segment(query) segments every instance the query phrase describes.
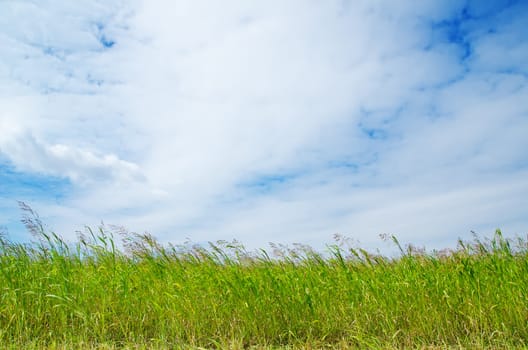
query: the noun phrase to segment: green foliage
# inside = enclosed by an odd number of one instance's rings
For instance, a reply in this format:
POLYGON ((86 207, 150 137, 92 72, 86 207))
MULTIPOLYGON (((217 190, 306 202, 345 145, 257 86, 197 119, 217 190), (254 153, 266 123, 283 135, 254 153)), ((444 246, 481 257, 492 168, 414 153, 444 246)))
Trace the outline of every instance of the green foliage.
POLYGON ((97 232, 89 230, 74 244, 68 244, 55 233, 46 234, 42 225, 34 219, 32 227, 38 241, 28 245, 14 243, 0 234, 0 344, 13 348, 122 348, 134 344, 134 348, 242 348, 357 347, 361 348, 444 347, 525 347, 528 339, 528 246, 522 238, 515 242, 505 239, 498 230, 490 241, 460 242, 457 250, 428 253, 407 247, 398 258, 388 258, 338 244, 329 247, 330 254, 320 254, 303 245, 294 247, 273 246, 273 254, 263 251, 249 253, 238 242, 216 242, 207 247, 188 244, 183 246, 162 246, 151 235, 120 232, 124 244, 117 248, 114 234, 102 228, 97 232))

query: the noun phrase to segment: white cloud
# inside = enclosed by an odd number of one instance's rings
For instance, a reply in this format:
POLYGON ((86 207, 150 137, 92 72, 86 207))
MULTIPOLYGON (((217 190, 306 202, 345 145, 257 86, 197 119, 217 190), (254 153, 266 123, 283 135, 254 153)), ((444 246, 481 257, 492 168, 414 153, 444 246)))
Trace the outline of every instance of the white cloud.
MULTIPOLYGON (((315 1, 249 3, 242 1, 187 1, 173 2, 157 0, 131 2, 110 1, 67 4, 56 2, 3 2, 0 9, 5 15, 0 21, 0 45, 8 48, 0 60, 0 100, 5 107, 0 113, 0 152, 19 170, 69 177, 75 187, 63 203, 42 206, 52 225, 67 234, 82 226, 103 220, 153 232, 166 240, 180 240, 187 236, 199 240, 236 237, 255 246, 269 240, 307 240, 317 245, 338 231, 371 242, 377 233, 392 231, 412 240, 438 242, 442 231, 453 240, 475 226, 493 228, 501 224, 516 230, 528 227, 519 205, 527 188, 520 175, 526 171, 526 98, 526 39, 519 35, 523 18, 518 9, 510 24, 502 19, 511 11, 481 22, 495 31, 488 36, 474 18, 458 26, 463 6, 459 1, 410 3, 315 1), (471 55, 463 60, 463 44, 448 38, 450 30, 470 43, 471 55), (266 178, 288 176, 283 183, 266 178), (498 56, 497 48, 508 52, 498 56)), ((470 8, 468 13, 488 13, 486 9, 470 8)))
POLYGON ((143 177, 138 166, 132 163, 121 160, 113 154, 97 155, 89 151, 60 144, 46 144, 38 140, 30 134, 26 133, 12 135, 8 140, 6 134, 0 143, 0 151, 8 155, 12 163, 19 171, 34 172, 59 177, 66 177, 78 184, 84 186, 98 182, 111 181, 124 182, 141 181, 143 177))

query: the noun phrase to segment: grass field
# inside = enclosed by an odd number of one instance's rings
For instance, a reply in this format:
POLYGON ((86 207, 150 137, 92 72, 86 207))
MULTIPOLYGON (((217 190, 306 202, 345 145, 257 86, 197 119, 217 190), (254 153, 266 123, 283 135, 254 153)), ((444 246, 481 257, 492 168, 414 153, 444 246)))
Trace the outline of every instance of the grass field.
POLYGON ((528 245, 525 239, 506 240, 498 230, 492 239, 460 242, 457 250, 428 253, 405 247, 398 258, 378 256, 335 242, 324 255, 298 245, 291 249, 275 245, 269 251, 247 252, 240 244, 220 242, 207 246, 161 246, 151 236, 126 233, 112 235, 103 229, 80 236, 77 243, 67 244, 56 234, 46 233, 38 218, 25 217, 26 225, 38 239, 30 244, 12 243, 5 234, 0 237, 0 348, 68 349, 73 348, 176 348, 283 348, 497 348, 526 347, 528 342, 528 245), (118 250, 115 241, 119 238, 125 240, 118 250))

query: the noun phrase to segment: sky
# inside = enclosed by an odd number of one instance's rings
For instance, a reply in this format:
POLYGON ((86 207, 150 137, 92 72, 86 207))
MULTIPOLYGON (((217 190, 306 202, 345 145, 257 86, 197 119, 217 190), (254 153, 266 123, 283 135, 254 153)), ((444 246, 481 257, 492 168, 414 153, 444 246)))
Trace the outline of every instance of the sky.
POLYGON ((378 235, 395 234, 401 241, 436 249, 454 244, 458 239, 471 237, 471 230, 488 237, 499 227, 508 236, 528 234, 528 1, 475 0, 471 1, 291 0, 246 1, 160 0, 0 0, 0 226, 15 240, 26 241, 30 237, 20 222, 19 200, 36 210, 48 228, 71 240, 84 226, 121 225, 134 232, 150 232, 163 242, 238 240, 250 248, 266 247, 269 242, 289 244, 296 242, 322 247, 337 233, 355 240, 363 247, 377 249, 384 244, 378 235))

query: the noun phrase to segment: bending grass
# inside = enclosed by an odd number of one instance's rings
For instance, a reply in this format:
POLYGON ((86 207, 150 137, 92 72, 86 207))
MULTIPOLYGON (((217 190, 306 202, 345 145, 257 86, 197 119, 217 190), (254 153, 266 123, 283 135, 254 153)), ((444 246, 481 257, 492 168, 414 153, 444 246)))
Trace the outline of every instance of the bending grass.
POLYGON ((459 242, 459 249, 428 254, 411 248, 403 249, 400 258, 391 258, 369 254, 365 250, 330 246, 330 255, 323 255, 301 245, 292 250, 275 246, 273 258, 265 251, 250 253, 237 243, 217 242, 208 246, 161 246, 151 235, 125 234, 123 250, 117 248, 112 234, 101 228, 98 232, 89 231, 74 244, 67 244, 57 234, 45 232, 37 219, 25 223, 40 240, 31 244, 12 243, 5 235, 0 236, 0 343, 7 348, 107 348, 173 348, 177 349, 224 348, 284 349, 291 348, 493 348, 526 347, 528 338, 528 243, 520 238, 515 242, 504 239, 499 230, 489 241, 459 242))

